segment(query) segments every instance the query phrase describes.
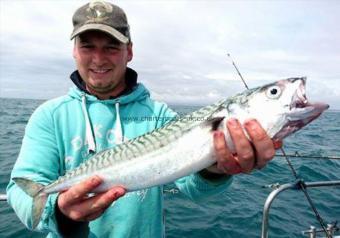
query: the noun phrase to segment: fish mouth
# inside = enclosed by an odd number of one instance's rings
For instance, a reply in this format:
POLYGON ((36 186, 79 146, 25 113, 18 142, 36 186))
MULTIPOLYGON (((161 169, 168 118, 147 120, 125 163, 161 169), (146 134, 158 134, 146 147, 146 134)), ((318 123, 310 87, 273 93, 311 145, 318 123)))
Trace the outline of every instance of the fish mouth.
POLYGON ((324 103, 319 102, 313 103, 309 102, 306 96, 305 89, 306 78, 300 78, 301 82, 297 88, 294 95, 293 95, 291 103, 289 107, 289 111, 287 114, 287 123, 283 127, 273 138, 281 140, 285 137, 293 133, 308 124, 312 121, 319 117, 323 112, 329 108, 329 105, 324 103))

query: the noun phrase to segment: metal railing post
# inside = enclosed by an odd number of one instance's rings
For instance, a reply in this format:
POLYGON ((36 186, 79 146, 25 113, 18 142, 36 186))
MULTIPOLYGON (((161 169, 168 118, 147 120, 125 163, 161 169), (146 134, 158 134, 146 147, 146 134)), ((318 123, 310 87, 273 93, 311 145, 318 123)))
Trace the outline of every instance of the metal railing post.
POLYGON ((7 201, 7 195, 5 194, 0 194, 0 201, 7 201))
MULTIPOLYGON (((298 183, 301 181, 299 179, 297 182, 293 183, 284 184, 280 186, 274 186, 276 187, 268 196, 265 203, 263 211, 262 228, 261 238, 268 238, 269 222, 269 211, 272 203, 277 196, 282 192, 289 189, 299 189, 298 183)), ((305 182, 305 187, 315 188, 316 187, 340 186, 340 180, 335 180, 337 181, 331 181, 311 182, 305 182)))

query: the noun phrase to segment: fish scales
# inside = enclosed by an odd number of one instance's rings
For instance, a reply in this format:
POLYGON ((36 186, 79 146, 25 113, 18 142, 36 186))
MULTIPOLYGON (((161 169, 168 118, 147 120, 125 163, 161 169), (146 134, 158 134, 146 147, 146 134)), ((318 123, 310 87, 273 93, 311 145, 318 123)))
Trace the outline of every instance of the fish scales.
MULTIPOLYGON (((109 164, 110 171, 114 167, 121 167, 119 163, 125 163, 129 160, 136 160, 140 161, 140 157, 153 151, 165 146, 168 146, 172 148, 171 142, 177 139, 192 128, 198 124, 203 124, 199 121, 190 120, 190 118, 205 117, 211 116, 220 106, 224 102, 219 102, 219 103, 205 107, 198 111, 188 115, 186 119, 174 121, 169 123, 164 127, 154 131, 153 133, 148 133, 140 137, 138 137, 129 141, 125 144, 118 145, 113 149, 106 150, 99 153, 85 162, 74 170, 68 172, 46 188, 49 193, 66 189, 73 184, 77 183, 85 177, 89 177, 96 173, 100 172, 100 170, 107 170, 107 166, 104 166, 106 160, 110 161, 109 164), (65 184, 66 180, 70 181, 65 184), (145 143, 141 143, 142 140, 145 143)), ((99 188, 98 192, 107 189, 106 187, 99 188)))

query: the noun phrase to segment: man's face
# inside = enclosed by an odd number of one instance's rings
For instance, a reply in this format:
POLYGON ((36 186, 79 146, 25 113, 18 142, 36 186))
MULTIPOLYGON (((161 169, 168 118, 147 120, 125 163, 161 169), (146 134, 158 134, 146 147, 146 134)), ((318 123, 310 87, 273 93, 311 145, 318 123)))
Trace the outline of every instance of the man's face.
POLYGON ((126 66, 129 61, 131 61, 133 55, 132 50, 132 44, 123 44, 106 34, 98 31, 88 31, 76 37, 76 41, 74 46, 73 55, 76 61, 78 71, 84 81, 85 81, 87 90, 92 93, 103 99, 107 98, 110 96, 115 96, 125 89, 125 76, 126 66))

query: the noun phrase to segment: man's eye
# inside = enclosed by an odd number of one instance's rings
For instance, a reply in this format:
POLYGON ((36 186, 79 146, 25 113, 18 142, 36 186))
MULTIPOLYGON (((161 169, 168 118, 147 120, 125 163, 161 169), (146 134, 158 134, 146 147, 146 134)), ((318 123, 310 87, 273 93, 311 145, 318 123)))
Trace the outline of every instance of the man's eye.
POLYGON ((117 46, 111 46, 107 47, 109 50, 119 50, 119 47, 117 46))
POLYGON ((90 49, 94 47, 91 45, 82 45, 81 48, 88 49, 90 49))

